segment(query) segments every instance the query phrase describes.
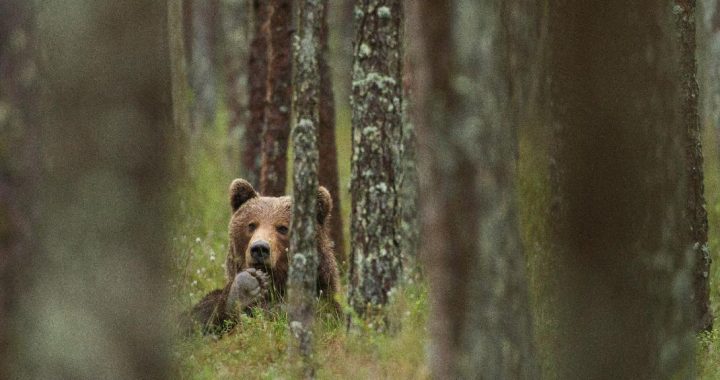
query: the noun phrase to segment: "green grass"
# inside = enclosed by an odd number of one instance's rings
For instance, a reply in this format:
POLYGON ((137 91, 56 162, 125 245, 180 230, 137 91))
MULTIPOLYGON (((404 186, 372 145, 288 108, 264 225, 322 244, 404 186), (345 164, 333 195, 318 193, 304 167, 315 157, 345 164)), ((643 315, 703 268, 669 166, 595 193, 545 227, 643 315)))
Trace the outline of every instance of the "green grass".
MULTIPOLYGON (((225 131, 225 115, 221 112, 215 127, 193 138, 187 156, 190 179, 178 190, 179 210, 174 237, 176 275, 172 283, 177 311, 186 310, 208 292, 224 285, 224 261, 228 247, 227 225, 230 215, 226 189, 232 179, 240 176, 236 138, 225 131)), ((428 312, 427 283, 417 282, 402 288, 391 308, 391 318, 400 328, 386 335, 367 328, 346 332, 345 321, 319 316, 315 330, 317 374, 320 379, 355 379, 378 378, 407 379, 427 378, 429 374, 425 363, 427 344, 426 320, 428 312)), ((256 317, 246 319, 228 335, 220 339, 197 335, 178 341, 174 354, 179 365, 177 378, 186 379, 263 379, 294 378, 295 369, 287 356, 288 337, 287 317, 281 310, 266 312, 259 311, 256 317)), ((532 306, 535 317, 536 339, 542 371, 545 378, 555 378, 553 355, 555 341, 552 333, 556 325, 552 283, 555 279, 547 275, 555 265, 542 236, 548 236, 544 216, 549 197, 544 150, 530 143, 529 136, 522 136, 521 145, 522 159, 519 170, 520 202, 524 244, 527 253, 532 306)), ((715 316, 720 315, 720 256, 720 237, 717 232, 720 225, 720 171, 718 154, 712 134, 709 130, 705 137, 706 192, 710 225, 710 250, 713 256, 711 297, 715 316)), ((338 157, 340 165, 342 215, 347 235, 349 215, 350 142, 349 112, 346 107, 338 109, 338 157)), ((698 377, 704 379, 720 379, 720 332, 698 336, 697 355, 698 377)), ((345 291, 341 291, 340 300, 344 304, 345 291)), ((720 327, 720 319, 716 319, 716 326, 720 327)))

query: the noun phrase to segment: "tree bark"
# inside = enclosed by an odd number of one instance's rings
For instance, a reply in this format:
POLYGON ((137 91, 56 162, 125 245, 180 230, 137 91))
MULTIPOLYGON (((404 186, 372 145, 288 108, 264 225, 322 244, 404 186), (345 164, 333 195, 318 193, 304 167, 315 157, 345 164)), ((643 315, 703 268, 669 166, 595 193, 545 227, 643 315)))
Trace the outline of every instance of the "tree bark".
POLYGON ((328 9, 324 6, 322 17, 322 25, 320 41, 321 49, 318 59, 320 78, 319 111, 319 138, 318 142, 320 155, 319 178, 321 185, 327 188, 331 195, 335 211, 330 221, 332 239, 335 244, 335 252, 336 258, 341 267, 345 267, 347 259, 345 252, 343 226, 340 201, 340 195, 341 189, 339 183, 335 128, 335 106, 331 68, 328 63, 329 51, 328 9))
POLYGON ((685 140, 686 154, 685 169, 687 177, 687 199, 685 212, 687 220, 687 244, 692 246, 695 265, 693 276, 693 290, 692 301, 697 311, 693 322, 696 331, 702 331, 711 330, 713 325, 713 316, 710 308, 709 289, 710 267, 711 261, 708 246, 708 227, 707 212, 705 207, 704 188, 703 158, 699 112, 699 89, 697 81, 696 46, 695 0, 676 0, 675 16, 677 28, 680 35, 681 60, 680 64, 683 94, 681 111, 685 128, 685 140))
POLYGON ((312 339, 312 329, 314 316, 319 257, 317 250, 317 199, 319 158, 318 149, 318 129, 320 124, 319 101, 321 94, 321 76, 318 59, 322 54, 321 39, 325 0, 301 0, 298 9, 298 36, 294 48, 294 101, 295 123, 293 131, 294 161, 293 184, 293 215, 290 245, 291 262, 288 283, 290 328, 294 339, 290 346, 295 358, 302 361, 302 371, 305 378, 314 378, 312 339))
POLYGON ((212 127, 215 121, 217 103, 216 66, 215 62, 216 42, 216 34, 215 24, 217 20, 219 5, 219 0, 192 0, 192 31, 191 39, 192 43, 190 69, 190 85, 193 91, 192 113, 193 131, 197 133, 207 128, 212 127))
POLYGON ((172 197, 164 189, 173 188, 169 143, 176 131, 172 128, 171 81, 167 23, 167 2, 48 0, 41 3, 38 15, 38 33, 44 60, 43 85, 48 87, 48 105, 42 128, 42 153, 43 177, 33 202, 42 214, 31 227, 36 248, 25 264, 12 269, 21 276, 27 276, 21 289, 16 289, 17 311, 14 323, 21 335, 13 344, 13 378, 62 378, 85 379, 112 378, 171 378, 173 373, 170 353, 172 330, 167 313, 169 260, 167 224, 172 197))
POLYGON ((515 178, 518 144, 513 97, 515 93, 513 63, 510 58, 517 53, 511 49, 530 46, 535 42, 532 34, 511 32, 535 23, 532 2, 510 5, 500 1, 481 2, 461 1, 416 4, 413 13, 417 18, 415 28, 421 28, 423 50, 418 65, 419 102, 417 108, 421 121, 423 141, 420 145, 422 212, 426 220, 422 249, 431 288, 431 372, 435 378, 508 378, 533 379, 539 376, 534 357, 533 333, 519 224, 515 178))
POLYGON ((692 376, 693 341, 691 320, 694 310, 690 302, 693 261, 686 241, 687 229, 683 218, 686 195, 683 141, 686 132, 681 110, 680 46, 673 23, 671 4, 646 0, 628 2, 619 0, 580 2, 568 1, 549 2, 549 60, 551 112, 549 123, 556 128, 556 179, 554 189, 556 202, 552 222, 557 254, 562 258, 557 275, 561 288, 559 378, 687 378, 692 376))
POLYGON ((287 152, 290 127, 290 112, 292 96, 291 80, 292 76, 291 46, 292 28, 292 16, 293 0, 270 0, 269 11, 269 32, 267 52, 268 56, 267 89, 265 115, 265 126, 262 139, 262 160, 260 186, 262 194, 269 196, 280 196, 285 194, 287 169, 287 152))
POLYGON ((265 115, 267 88, 268 58, 268 43, 267 39, 269 32, 269 0, 253 0, 253 37, 250 48, 248 67, 248 72, 253 74, 248 77, 249 99, 249 118, 244 137, 242 156, 243 171, 246 178, 250 183, 259 186, 260 182, 262 158, 262 139, 265 123, 265 115))
MULTIPOLYGON (((39 178, 39 137, 38 130, 41 92, 37 61, 36 9, 32 2, 20 0, 10 0, 0 4, 0 110, 0 188, 0 357, 11 358, 22 334, 19 325, 18 305, 27 279, 27 271, 23 271, 34 252, 31 226, 38 210, 32 202, 39 178)), ((12 370, 14 366, 12 360, 1 360, 0 365, 0 378, 13 378, 12 370)))
POLYGON ((401 278, 402 265, 398 239, 399 220, 401 212, 398 199, 400 148, 403 140, 402 131, 402 112, 403 108, 401 31, 403 17, 401 0, 358 0, 355 6, 355 28, 352 103, 353 154, 351 184, 352 201, 351 222, 352 248, 349 300, 351 305, 360 316, 373 317, 389 300, 390 293, 401 278))

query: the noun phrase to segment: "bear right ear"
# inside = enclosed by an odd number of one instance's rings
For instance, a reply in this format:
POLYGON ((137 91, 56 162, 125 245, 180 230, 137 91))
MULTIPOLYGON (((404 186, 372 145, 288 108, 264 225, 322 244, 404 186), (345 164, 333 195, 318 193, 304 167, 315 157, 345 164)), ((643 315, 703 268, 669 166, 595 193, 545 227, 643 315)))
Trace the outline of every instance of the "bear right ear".
POLYGON ((250 183, 243 179, 235 179, 230 186, 230 202, 233 212, 237 211, 243 204, 249 200, 258 196, 257 192, 254 189, 250 183))

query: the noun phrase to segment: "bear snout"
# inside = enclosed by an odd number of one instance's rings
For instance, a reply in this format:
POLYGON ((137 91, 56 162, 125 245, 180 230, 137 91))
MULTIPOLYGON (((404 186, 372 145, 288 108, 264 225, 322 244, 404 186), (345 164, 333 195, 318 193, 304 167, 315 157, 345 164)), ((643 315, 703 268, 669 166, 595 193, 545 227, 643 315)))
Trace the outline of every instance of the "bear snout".
POLYGON ((256 264, 267 264, 270 257, 271 248, 269 243, 264 240, 257 240, 251 244, 250 249, 250 253, 255 265, 256 264))

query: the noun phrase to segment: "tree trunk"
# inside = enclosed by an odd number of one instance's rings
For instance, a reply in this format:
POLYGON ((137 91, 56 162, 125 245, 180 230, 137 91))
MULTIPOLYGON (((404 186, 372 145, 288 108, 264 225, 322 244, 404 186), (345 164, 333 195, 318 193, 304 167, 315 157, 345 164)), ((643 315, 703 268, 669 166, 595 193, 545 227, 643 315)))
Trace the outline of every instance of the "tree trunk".
POLYGON ((291 47, 292 27, 292 16, 293 0, 270 0, 269 11, 269 21, 267 89, 265 116, 265 127, 262 139, 262 158, 260 188, 263 195, 270 196, 280 196, 285 194, 287 167, 287 152, 290 127, 290 113, 292 93, 291 83, 292 75, 291 47))
POLYGON ((268 43, 267 38, 269 34, 269 0, 253 0, 253 37, 250 48, 248 67, 248 72, 253 74, 248 77, 249 99, 249 118, 244 137, 242 156, 243 172, 249 182, 257 187, 260 183, 262 156, 262 139, 265 123, 265 115, 267 88, 268 58, 268 43))
POLYGON ((312 330, 317 289, 318 267, 319 259, 317 249, 317 200, 319 156, 318 149, 319 105, 321 79, 318 58, 322 55, 321 38, 324 9, 324 0, 301 0, 298 9, 298 38, 294 47, 294 101, 295 123, 293 131, 294 160, 293 185, 293 216, 290 240, 290 271, 288 280, 290 329, 294 338, 290 348, 296 359, 302 359, 304 378, 314 378, 314 372, 312 342, 312 330))
POLYGON ((692 299, 696 312, 693 323, 696 331, 712 330, 713 319, 710 307, 709 291, 710 257, 708 246, 708 223, 705 205, 704 190, 703 156, 702 149, 700 121, 698 108, 699 100, 699 89, 697 81, 696 46, 695 0, 676 0, 676 22, 680 35, 681 61, 683 98, 681 111, 685 128, 685 133, 687 189, 686 215, 687 221, 687 244, 692 246, 695 265, 693 276, 693 294, 692 299))
POLYGON ((506 4, 500 1, 477 2, 469 1, 417 4, 413 12, 417 18, 415 28, 423 28, 418 76, 420 99, 416 109, 421 119, 423 143, 419 144, 422 173, 421 187, 423 215, 426 219, 423 247, 431 289, 431 370, 434 378, 507 378, 533 379, 538 377, 533 348, 533 335, 525 270, 525 261, 520 236, 515 176, 518 149, 517 126, 513 124, 513 79, 515 74, 510 57, 516 54, 511 48, 526 47, 535 42, 531 34, 509 34, 511 30, 534 24, 531 2, 523 2, 521 6, 506 4), (483 38, 481 44, 467 36, 483 38))
POLYGON ((549 2, 549 58, 551 118, 548 122, 556 128, 556 154, 555 208, 552 222, 557 253, 563 260, 556 276, 561 288, 559 378, 688 378, 692 376, 693 341, 691 320, 694 313, 690 300, 693 263, 686 240, 687 230, 683 217, 686 187, 683 169, 685 125, 681 113, 680 46, 673 23, 672 7, 667 3, 645 0, 632 2, 613 0, 584 2, 566 1, 549 2))
POLYGON ((187 80, 188 74, 184 39, 183 16, 183 5, 182 0, 168 0, 168 26, 170 57, 171 63, 173 118, 175 126, 178 130, 178 133, 184 135, 189 134, 191 127, 191 123, 189 105, 189 89, 187 80))
MULTIPOLYGON (((27 279, 26 272, 19 269, 26 268, 34 251, 31 226, 38 209, 32 202, 40 174, 38 163, 38 135, 40 83, 37 64, 36 19, 35 5, 23 0, 11 0, 0 3, 0 107, 2 111, 0 118, 0 357, 11 358, 22 334, 17 309, 27 279)), ((0 378, 14 378, 11 371, 14 364, 12 360, 1 360, 0 365, 0 378)))
POLYGON ((245 127, 247 123, 248 103, 247 91, 248 83, 248 77, 247 64, 249 60, 249 37, 250 21, 249 12, 250 8, 248 0, 221 0, 222 48, 223 65, 225 98, 226 107, 228 112, 228 134, 241 143, 245 137, 245 127))
POLYGON ((352 237, 351 280, 349 299, 351 305, 360 316, 370 317, 377 313, 381 307, 388 303, 390 292, 400 280, 402 265, 398 239, 400 211, 398 198, 400 147, 403 141, 402 130, 402 59, 401 32, 403 16, 401 0, 369 0, 356 2, 355 9, 356 35, 354 49, 352 112, 353 146, 351 188, 352 200, 351 233, 352 237))
POLYGON ((191 39, 192 43, 190 69, 190 85, 193 91, 192 115, 193 131, 197 133, 207 128, 212 127, 215 121, 217 101, 217 90, 215 74, 216 68, 215 60, 216 34, 215 25, 219 7, 219 0, 192 0, 192 31, 191 39))
POLYGON ((17 304, 16 326, 21 335, 12 347, 14 374, 10 378, 71 378, 75 379, 126 378, 172 378, 174 372, 169 351, 172 343, 172 331, 167 313, 169 260, 168 241, 168 207, 174 197, 165 190, 173 188, 169 141, 172 137, 171 81, 167 23, 167 2, 48 0, 41 3, 37 26, 44 59, 43 85, 48 87, 47 115, 43 115, 43 160, 34 163, 44 166, 42 181, 33 202, 43 215, 31 227, 36 248, 24 265, 12 269, 19 276, 28 276, 21 289, 15 289, 17 304))
POLYGON ((319 112, 319 138, 318 142, 320 155, 319 177, 320 185, 325 186, 330 192, 336 213, 331 216, 331 237, 335 244, 335 252, 336 258, 341 267, 345 267, 347 258, 345 254, 343 225, 340 202, 340 187, 339 183, 335 128, 335 106, 331 70, 328 64, 329 52, 329 34, 327 17, 328 9, 324 7, 322 18, 322 27, 320 40, 321 50, 318 56, 318 61, 320 77, 319 112))

